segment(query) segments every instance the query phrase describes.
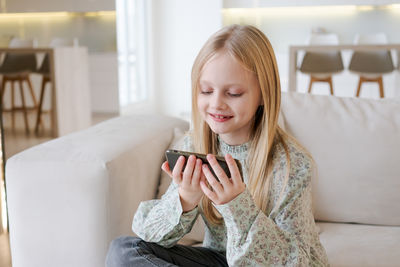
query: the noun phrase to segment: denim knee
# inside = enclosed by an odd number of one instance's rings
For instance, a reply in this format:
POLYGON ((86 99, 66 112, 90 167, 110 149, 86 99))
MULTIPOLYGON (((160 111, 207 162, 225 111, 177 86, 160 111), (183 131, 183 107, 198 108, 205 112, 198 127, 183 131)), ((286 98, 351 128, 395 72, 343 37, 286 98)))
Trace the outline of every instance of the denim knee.
POLYGON ((128 252, 134 250, 142 240, 140 238, 129 236, 120 236, 112 241, 110 244, 108 252, 106 258, 106 267, 124 266, 125 265, 130 253, 128 252))

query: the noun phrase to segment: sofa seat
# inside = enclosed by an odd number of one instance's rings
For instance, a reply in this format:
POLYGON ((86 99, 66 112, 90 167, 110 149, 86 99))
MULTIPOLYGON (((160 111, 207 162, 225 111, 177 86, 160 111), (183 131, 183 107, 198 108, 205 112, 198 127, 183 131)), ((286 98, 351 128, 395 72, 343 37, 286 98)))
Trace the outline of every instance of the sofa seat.
POLYGON ((360 225, 362 224, 330 223, 318 223, 321 232, 320 237, 321 241, 327 252, 330 263, 332 267, 347 266, 357 267, 380 266, 399 266, 400 240, 400 227, 396 226, 360 225))

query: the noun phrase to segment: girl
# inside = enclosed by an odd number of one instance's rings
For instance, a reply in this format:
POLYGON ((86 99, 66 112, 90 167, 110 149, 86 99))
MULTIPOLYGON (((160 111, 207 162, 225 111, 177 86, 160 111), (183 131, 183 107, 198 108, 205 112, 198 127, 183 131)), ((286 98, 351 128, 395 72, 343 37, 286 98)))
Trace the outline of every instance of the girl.
POLYGON ((107 266, 328 266, 327 256, 320 242, 311 207, 311 183, 312 161, 308 153, 277 125, 280 106, 280 84, 276 60, 270 43, 261 31, 251 26, 232 25, 221 29, 208 40, 197 56, 192 71, 192 129, 185 139, 183 150, 204 153, 217 177, 200 160, 190 155, 184 168, 185 158, 181 157, 171 172, 166 161, 161 168, 170 175, 173 181, 162 199, 141 202, 133 221, 133 231, 141 238, 121 237, 112 242, 107 258, 107 266), (191 247, 176 244, 192 227, 199 213, 206 225, 203 247, 191 247), (216 161, 214 154, 224 155, 232 177, 228 177, 216 161), (241 175, 233 157, 241 162, 243 171, 241 175))

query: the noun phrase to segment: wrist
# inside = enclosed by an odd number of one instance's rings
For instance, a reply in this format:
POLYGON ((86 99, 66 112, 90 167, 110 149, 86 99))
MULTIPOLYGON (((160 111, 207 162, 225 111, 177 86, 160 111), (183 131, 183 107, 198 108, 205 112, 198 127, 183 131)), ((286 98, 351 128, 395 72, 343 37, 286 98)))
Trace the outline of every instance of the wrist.
POLYGON ((182 193, 180 189, 179 192, 178 190, 182 209, 183 212, 188 212, 192 210, 197 207, 200 200, 196 200, 193 196, 185 194, 183 191, 182 193))
POLYGON ((192 203, 185 200, 181 197, 180 198, 182 209, 183 212, 188 212, 192 210, 197 207, 197 203, 192 203))

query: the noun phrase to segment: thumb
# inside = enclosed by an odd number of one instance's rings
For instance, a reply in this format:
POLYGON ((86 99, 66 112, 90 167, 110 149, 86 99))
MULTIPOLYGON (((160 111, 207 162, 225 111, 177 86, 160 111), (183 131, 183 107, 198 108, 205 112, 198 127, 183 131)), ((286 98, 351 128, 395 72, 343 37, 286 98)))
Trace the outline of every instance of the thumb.
POLYGON ((161 169, 168 174, 171 178, 173 177, 172 174, 171 169, 170 171, 169 165, 167 161, 166 161, 162 164, 161 169))

